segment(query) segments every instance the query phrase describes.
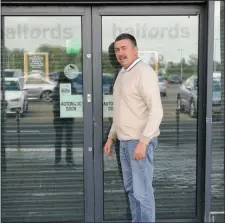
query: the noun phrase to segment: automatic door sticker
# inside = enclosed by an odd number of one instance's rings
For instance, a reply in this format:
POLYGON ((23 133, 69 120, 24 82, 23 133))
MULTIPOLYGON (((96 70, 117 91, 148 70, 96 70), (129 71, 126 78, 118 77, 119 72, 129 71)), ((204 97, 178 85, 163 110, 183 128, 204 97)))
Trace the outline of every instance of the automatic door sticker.
POLYGON ((60 117, 63 118, 82 118, 83 116, 83 96, 81 95, 62 95, 60 99, 60 117))
POLYGON ((79 71, 76 65, 74 64, 69 64, 65 66, 64 71, 65 76, 69 79, 74 79, 78 76, 79 72, 79 71))

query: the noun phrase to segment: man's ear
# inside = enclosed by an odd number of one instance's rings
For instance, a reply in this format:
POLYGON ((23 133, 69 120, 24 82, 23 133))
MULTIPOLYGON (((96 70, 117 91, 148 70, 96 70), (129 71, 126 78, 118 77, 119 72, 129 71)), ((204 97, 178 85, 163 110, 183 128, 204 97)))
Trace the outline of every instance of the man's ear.
POLYGON ((138 47, 136 45, 135 50, 135 51, 138 56, 138 47))

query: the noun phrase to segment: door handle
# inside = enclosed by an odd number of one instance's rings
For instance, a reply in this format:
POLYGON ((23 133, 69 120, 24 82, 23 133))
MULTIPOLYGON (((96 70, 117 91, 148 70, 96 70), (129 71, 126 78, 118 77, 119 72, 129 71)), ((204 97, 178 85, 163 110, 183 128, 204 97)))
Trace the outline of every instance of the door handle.
POLYGON ((88 147, 88 151, 91 152, 92 151, 92 147, 88 147))
POLYGON ((87 102, 90 103, 91 101, 91 94, 87 94, 87 102))

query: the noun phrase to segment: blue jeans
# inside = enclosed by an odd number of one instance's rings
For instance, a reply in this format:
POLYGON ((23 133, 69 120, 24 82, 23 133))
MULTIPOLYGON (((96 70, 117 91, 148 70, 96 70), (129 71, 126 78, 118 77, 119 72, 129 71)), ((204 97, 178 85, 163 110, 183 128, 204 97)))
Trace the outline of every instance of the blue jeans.
POLYGON ((124 187, 125 190, 128 194, 129 199, 132 218, 132 222, 155 222, 155 203, 154 192, 152 184, 153 178, 153 154, 158 144, 158 140, 155 138, 147 145, 146 154, 146 158, 142 160, 134 160, 133 157, 134 149, 138 142, 137 140, 120 141, 120 157, 123 175, 124 187))

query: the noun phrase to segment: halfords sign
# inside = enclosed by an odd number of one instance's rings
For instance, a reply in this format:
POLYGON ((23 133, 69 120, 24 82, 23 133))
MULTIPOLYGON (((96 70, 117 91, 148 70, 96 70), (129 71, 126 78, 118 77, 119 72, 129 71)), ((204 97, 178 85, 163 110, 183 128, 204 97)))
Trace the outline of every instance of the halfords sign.
POLYGON ((135 24, 131 27, 122 27, 115 23, 114 22, 112 29, 113 34, 113 38, 115 38, 120 34, 124 32, 130 33, 130 34, 134 35, 136 39, 143 38, 149 39, 162 38, 168 38, 172 39, 181 38, 186 38, 190 37, 190 31, 188 27, 182 26, 178 23, 170 26, 164 27, 154 26, 156 27, 149 27, 149 24, 145 23, 143 24, 137 23, 135 24))

